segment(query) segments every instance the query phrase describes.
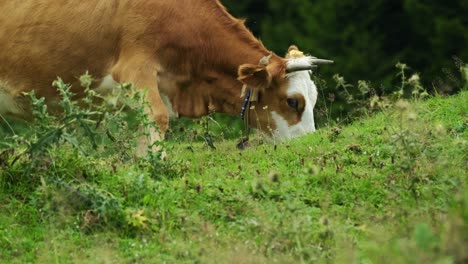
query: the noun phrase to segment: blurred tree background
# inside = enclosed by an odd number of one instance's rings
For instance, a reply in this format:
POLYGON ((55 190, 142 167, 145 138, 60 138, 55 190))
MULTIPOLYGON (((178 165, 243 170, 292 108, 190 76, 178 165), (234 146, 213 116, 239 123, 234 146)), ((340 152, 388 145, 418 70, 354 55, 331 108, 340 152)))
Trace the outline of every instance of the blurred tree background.
POLYGON ((396 73, 395 64, 400 61, 409 65, 414 72, 419 72, 424 84, 431 89, 433 85, 449 94, 460 87, 454 79, 460 62, 468 59, 468 1, 464 0, 366 0, 360 1, 342 0, 221 0, 235 17, 247 18, 247 26, 264 42, 265 46, 277 53, 283 55, 290 44, 296 44, 303 50, 315 56, 335 60, 335 65, 322 67, 320 74, 328 78, 335 73, 342 75, 351 83, 355 83, 359 80, 369 80, 379 92, 391 91, 391 85, 396 73), (449 76, 450 70, 454 76, 449 76))
POLYGON ((451 94, 459 91, 462 86, 462 81, 459 69, 468 59, 468 0, 365 0, 361 1, 341 0, 221 0, 231 13, 238 18, 246 18, 248 27, 271 51, 283 56, 290 44, 296 44, 302 50, 316 57, 335 60, 335 64, 319 68, 318 73, 320 80, 318 87, 320 96, 316 110, 316 119, 319 127, 333 119, 337 120, 349 117, 351 112, 355 106, 349 104, 350 94, 355 99, 363 96, 357 85, 359 80, 367 80, 373 94, 388 95, 399 89, 401 81, 397 74, 399 70, 395 66, 399 61, 410 66, 408 76, 417 72, 425 89, 430 93, 451 94), (343 77, 350 85, 346 92, 333 81, 332 76, 336 73, 343 77), (328 108, 332 103, 333 109, 328 108))

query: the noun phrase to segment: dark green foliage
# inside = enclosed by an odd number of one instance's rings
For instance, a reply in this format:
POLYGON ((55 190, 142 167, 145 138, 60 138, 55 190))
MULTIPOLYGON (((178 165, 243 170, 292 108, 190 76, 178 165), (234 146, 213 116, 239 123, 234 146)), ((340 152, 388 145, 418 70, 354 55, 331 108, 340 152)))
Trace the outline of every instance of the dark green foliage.
POLYGON ((370 80, 375 86, 383 91, 392 91, 390 84, 393 79, 394 71, 393 67, 398 61, 403 61, 428 78, 422 81, 426 84, 436 83, 438 89, 459 90, 459 82, 451 77, 458 77, 457 70, 460 64, 468 60, 468 18, 464 14, 468 13, 468 4, 464 0, 423 2, 414 0, 376 1, 326 0, 296 0, 288 1, 270 0, 266 1, 248 0, 237 1, 225 0, 223 2, 235 15, 248 18, 247 24, 266 46, 279 54, 284 54, 290 44, 296 44, 304 50, 314 55, 335 60, 337 65, 319 70, 329 78, 335 71, 347 77, 352 84, 360 80, 370 80))

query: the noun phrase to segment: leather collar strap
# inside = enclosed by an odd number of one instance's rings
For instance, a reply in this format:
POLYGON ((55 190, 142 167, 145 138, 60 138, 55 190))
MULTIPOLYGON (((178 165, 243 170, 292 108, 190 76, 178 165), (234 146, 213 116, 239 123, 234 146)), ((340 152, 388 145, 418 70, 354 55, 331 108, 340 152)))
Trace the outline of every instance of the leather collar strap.
POLYGON ((244 137, 240 139, 239 143, 237 144, 237 148, 241 149, 241 150, 246 148, 249 144, 248 145, 250 131, 249 120, 249 113, 252 93, 252 88, 248 86, 248 90, 245 98, 243 103, 240 115, 241 118, 244 122, 244 137))
POLYGON ((252 94, 252 87, 251 89, 249 86, 248 91, 243 103, 240 115, 242 120, 245 120, 245 113, 248 108, 249 108, 250 102, 250 98, 252 94))

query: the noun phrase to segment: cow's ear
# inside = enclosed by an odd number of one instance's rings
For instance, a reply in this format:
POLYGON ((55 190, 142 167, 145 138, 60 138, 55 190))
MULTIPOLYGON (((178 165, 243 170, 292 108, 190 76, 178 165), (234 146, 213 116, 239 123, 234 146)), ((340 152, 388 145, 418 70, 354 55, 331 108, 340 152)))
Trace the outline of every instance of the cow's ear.
POLYGON ((238 72, 238 80, 250 87, 258 89, 264 89, 270 86, 272 79, 272 77, 267 68, 267 66, 262 65, 244 64, 239 67, 238 72))

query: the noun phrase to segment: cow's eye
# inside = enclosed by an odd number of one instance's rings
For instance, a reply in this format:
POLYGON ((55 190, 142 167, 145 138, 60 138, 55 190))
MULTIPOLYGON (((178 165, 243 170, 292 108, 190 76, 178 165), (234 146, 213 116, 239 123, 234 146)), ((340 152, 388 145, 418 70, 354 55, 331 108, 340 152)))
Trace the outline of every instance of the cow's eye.
POLYGON ((288 98, 287 101, 288 106, 294 109, 294 110, 298 110, 299 104, 298 100, 293 98, 288 98))

